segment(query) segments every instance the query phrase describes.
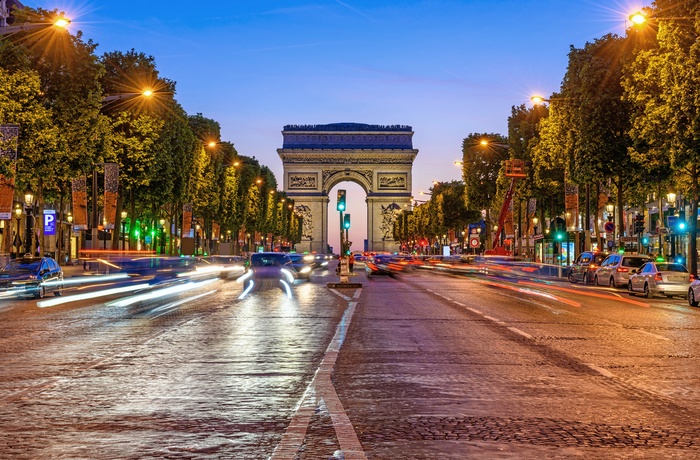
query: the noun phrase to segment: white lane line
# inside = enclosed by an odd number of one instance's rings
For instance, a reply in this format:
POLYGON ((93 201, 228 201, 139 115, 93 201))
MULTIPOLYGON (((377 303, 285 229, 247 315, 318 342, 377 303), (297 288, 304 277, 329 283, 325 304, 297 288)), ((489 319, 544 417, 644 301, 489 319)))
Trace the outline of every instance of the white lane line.
POLYGON ((511 330, 511 331, 524 337, 531 340, 535 339, 529 334, 514 327, 507 327, 507 329, 511 330))
POLYGON ((486 315, 482 315, 484 318, 489 320, 498 324, 504 324, 503 322, 496 318, 486 315))
POLYGON ((614 322, 603 318, 603 322, 627 331, 632 331, 647 335, 661 340, 667 341, 671 341, 673 340, 664 336, 653 333, 640 329, 631 329, 620 323, 614 322))
POLYGON ((337 295, 343 299, 344 300, 349 302, 353 299, 349 297, 338 291, 334 289, 330 289, 331 292, 337 295))
MULTIPOLYGON (((336 329, 336 331, 312 380, 298 404, 290 423, 270 459, 294 459, 303 445, 310 420, 316 408, 325 406, 330 414, 341 450, 346 460, 367 460, 356 433, 341 403, 331 380, 332 372, 358 302, 349 302, 348 307, 336 329)), ((342 297, 347 297, 331 288, 331 291, 342 297)))
POLYGON ((610 378, 614 378, 616 376, 613 374, 605 369, 589 363, 584 364, 591 369, 597 372, 606 377, 610 378))
POLYGON ((632 329, 632 330, 642 334, 645 334, 658 339, 667 341, 671 341, 671 339, 657 334, 638 329, 632 329))

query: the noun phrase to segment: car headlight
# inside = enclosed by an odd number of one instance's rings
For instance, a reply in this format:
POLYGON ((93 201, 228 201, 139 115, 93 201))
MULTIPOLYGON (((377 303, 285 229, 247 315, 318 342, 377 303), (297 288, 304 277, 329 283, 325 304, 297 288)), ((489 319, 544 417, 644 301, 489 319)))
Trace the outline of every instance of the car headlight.
POLYGON ((314 260, 314 256, 310 255, 306 255, 308 256, 304 256, 303 259, 305 261, 312 261, 314 260))
POLYGON ((304 266, 300 271, 301 274, 305 274, 311 272, 311 268, 307 266, 304 266))
POLYGON ((280 271, 286 278, 289 283, 293 283, 294 279, 294 275, 288 269, 284 268, 283 267, 280 271))

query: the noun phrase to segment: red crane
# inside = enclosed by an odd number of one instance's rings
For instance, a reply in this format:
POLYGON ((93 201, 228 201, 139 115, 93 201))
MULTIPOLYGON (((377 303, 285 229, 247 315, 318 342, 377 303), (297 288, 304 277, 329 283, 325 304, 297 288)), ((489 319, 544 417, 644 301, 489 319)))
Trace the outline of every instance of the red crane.
POLYGON ((501 245, 501 236, 510 204, 512 200, 516 183, 518 179, 526 177, 525 164, 524 160, 512 159, 505 161, 505 176, 511 178, 510 186, 505 196, 503 204, 500 213, 498 223, 497 230, 494 236, 492 247, 493 249, 484 252, 488 255, 513 255, 505 247, 501 245))

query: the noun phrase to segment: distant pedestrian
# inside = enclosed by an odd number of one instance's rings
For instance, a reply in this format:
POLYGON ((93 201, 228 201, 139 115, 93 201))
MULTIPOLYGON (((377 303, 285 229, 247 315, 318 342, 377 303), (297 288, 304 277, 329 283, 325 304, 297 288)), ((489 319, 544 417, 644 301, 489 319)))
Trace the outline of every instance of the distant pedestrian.
POLYGON ((348 262, 349 270, 350 273, 353 273, 353 269, 355 258, 354 259, 354 254, 351 253, 348 258, 348 262))

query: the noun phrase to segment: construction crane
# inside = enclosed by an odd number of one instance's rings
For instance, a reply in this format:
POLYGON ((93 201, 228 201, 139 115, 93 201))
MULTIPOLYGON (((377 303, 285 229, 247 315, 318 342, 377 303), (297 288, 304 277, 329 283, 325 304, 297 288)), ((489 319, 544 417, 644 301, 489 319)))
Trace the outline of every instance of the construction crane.
POLYGON ((515 189, 515 185, 519 178, 526 178, 525 161, 517 159, 505 160, 505 176, 512 178, 500 212, 497 229, 493 240, 492 249, 485 251, 486 255, 512 255, 511 251, 508 251, 501 243, 501 238, 506 218, 513 196, 515 189))

